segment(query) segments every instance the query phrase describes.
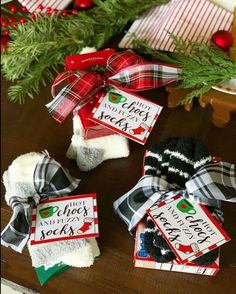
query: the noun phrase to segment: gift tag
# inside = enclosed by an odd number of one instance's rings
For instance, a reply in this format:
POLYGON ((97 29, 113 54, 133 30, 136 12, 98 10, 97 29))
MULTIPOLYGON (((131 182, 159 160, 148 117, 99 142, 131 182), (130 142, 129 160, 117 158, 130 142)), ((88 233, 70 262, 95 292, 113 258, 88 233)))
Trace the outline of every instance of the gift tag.
POLYGON ((144 145, 162 109, 162 107, 142 97, 129 92, 126 92, 116 88, 112 88, 107 92, 106 96, 100 99, 97 105, 93 110, 89 119, 110 129, 125 136, 126 137, 144 145))
POLYGON ((230 238, 215 219, 204 206, 189 201, 180 196, 176 196, 168 201, 159 204, 146 211, 151 217, 153 221, 159 229, 177 257, 182 263, 193 260, 218 247, 230 240, 230 238))
POLYGON ((43 201, 33 210, 32 221, 31 241, 31 245, 71 239, 81 238, 98 237, 98 220, 97 213, 96 194, 85 194, 81 195, 68 197, 56 198, 49 200, 43 201))

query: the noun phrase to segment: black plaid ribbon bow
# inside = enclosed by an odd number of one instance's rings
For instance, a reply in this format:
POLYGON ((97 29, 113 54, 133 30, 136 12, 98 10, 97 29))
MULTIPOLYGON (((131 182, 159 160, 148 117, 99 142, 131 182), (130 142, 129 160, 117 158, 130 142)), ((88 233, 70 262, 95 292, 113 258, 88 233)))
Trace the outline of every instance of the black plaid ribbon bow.
POLYGON ((219 206, 218 200, 233 202, 236 202, 236 179, 234 165, 226 162, 219 162, 212 164, 208 164, 198 170, 185 184, 186 189, 179 190, 176 185, 172 184, 157 176, 147 175, 141 177, 137 184, 128 192, 122 196, 113 203, 114 210, 127 225, 130 232, 141 220, 146 215, 146 210, 150 208, 155 204, 165 200, 167 200, 179 194, 194 201, 194 202, 217 207, 219 206))
POLYGON ((65 196, 77 188, 80 180, 73 177, 57 162, 52 157, 51 159, 46 153, 41 162, 36 165, 34 173, 34 186, 36 191, 36 195, 31 195, 27 198, 23 198, 16 196, 10 198, 9 204, 13 210, 13 214, 8 224, 2 232, 1 235, 1 244, 7 247, 10 247, 18 252, 22 252, 30 237, 31 227, 31 221, 32 207, 38 204, 40 200, 44 200, 50 198, 65 196))

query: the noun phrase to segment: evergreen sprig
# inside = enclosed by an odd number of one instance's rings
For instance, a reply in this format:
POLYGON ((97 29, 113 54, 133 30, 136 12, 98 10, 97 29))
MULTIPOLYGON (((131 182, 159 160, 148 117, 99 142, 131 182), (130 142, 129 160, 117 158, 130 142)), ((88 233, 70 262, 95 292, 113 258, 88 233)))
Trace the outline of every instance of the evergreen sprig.
POLYGON ((33 98, 35 93, 39 92, 40 83, 46 84, 52 82, 55 72, 59 71, 60 65, 64 64, 65 56, 79 53, 85 46, 100 48, 114 35, 122 31, 128 22, 137 18, 145 11, 155 5, 160 5, 169 2, 169 0, 108 0, 104 1, 98 0, 94 0, 96 6, 90 10, 85 12, 80 12, 76 15, 71 15, 64 17, 55 14, 50 17, 46 16, 37 17, 36 20, 27 23, 23 25, 19 25, 11 31, 11 41, 8 48, 2 55, 2 71, 6 79, 16 83, 16 84, 10 87, 8 92, 10 100, 20 102, 24 102, 26 96, 33 98))
POLYGON ((230 59, 223 51, 212 44, 208 46, 204 44, 200 44, 195 42, 190 42, 186 43, 180 39, 172 35, 171 35, 176 46, 176 51, 172 53, 170 52, 163 52, 155 50, 150 47, 144 42, 134 37, 134 46, 143 53, 151 55, 155 60, 164 62, 182 67, 182 71, 177 88, 191 89, 193 90, 180 101, 180 104, 184 104, 191 103, 194 97, 199 97, 210 90, 214 86, 220 83, 229 81, 231 79, 236 77, 236 62, 230 59))

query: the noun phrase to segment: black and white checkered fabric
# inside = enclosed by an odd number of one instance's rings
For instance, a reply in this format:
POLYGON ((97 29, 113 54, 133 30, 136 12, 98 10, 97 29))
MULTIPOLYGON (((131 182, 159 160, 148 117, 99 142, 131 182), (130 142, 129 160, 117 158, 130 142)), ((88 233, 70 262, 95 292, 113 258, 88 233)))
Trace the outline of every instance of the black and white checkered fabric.
POLYGON ((234 168, 234 165, 226 162, 217 162, 219 163, 209 164, 201 168, 185 183, 186 189, 179 189, 173 184, 171 184, 159 177, 150 175, 146 175, 141 178, 135 186, 135 187, 115 201, 113 204, 114 210, 127 225, 130 232, 142 219, 146 215, 146 210, 152 207, 156 203, 169 199, 178 194, 182 195, 183 197, 192 199, 196 202, 212 206, 218 207, 218 200, 233 202, 236 202, 236 180, 234 168))
POLYGON ((188 192, 190 196, 194 201, 194 197, 201 199, 215 199, 219 200, 232 202, 236 202, 236 181, 235 168, 234 164, 231 164, 227 162, 219 162, 214 164, 209 164, 199 169, 197 173, 185 184, 188 192))
POLYGON ((34 184, 36 192, 35 196, 30 194, 28 198, 21 198, 20 195, 11 197, 9 204, 13 210, 13 214, 10 221, 1 234, 1 244, 7 247, 10 247, 16 251, 21 252, 28 241, 30 236, 32 207, 38 204, 40 200, 44 200, 50 198, 65 196, 77 188, 80 180, 73 177, 57 162, 52 158, 46 155, 42 158, 42 161, 37 164, 34 173, 34 184))
POLYGON ((165 199, 169 199, 178 194, 184 192, 176 187, 178 185, 170 184, 160 177, 148 175, 146 175, 141 178, 135 186, 128 192, 115 201, 113 204, 114 209, 125 223, 128 225, 128 230, 131 231, 140 221, 146 214, 146 210, 153 206, 156 203, 161 201, 165 199))

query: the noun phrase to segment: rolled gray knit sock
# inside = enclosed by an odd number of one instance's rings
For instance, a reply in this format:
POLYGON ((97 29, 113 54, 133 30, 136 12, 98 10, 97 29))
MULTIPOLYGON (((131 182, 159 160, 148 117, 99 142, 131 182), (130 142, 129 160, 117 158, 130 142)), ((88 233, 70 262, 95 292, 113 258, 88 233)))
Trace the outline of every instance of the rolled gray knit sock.
POLYGON ((81 171, 88 171, 96 167, 103 162, 104 158, 104 151, 103 149, 91 148, 83 147, 81 146, 77 148, 77 151, 76 162, 78 166, 81 171))

